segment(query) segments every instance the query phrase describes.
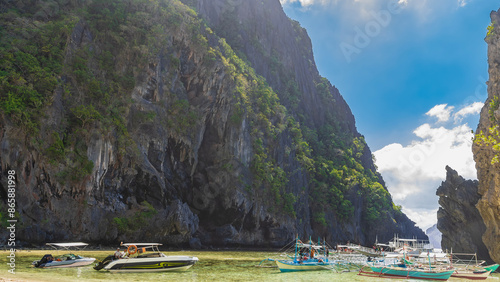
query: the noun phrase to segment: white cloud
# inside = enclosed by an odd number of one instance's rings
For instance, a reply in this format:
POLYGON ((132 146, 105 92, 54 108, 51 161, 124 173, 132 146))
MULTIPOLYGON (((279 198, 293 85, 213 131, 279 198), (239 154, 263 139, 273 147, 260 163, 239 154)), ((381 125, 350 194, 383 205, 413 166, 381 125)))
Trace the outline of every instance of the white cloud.
POLYGON ((471 115, 475 115, 479 114, 481 110, 484 105, 484 103, 480 102, 476 102, 472 104, 461 109, 461 110, 454 114, 454 118, 455 122, 461 122, 463 119, 464 118, 471 115))
POLYGON ((361 21, 368 21, 374 19, 368 15, 378 12, 390 9, 389 7, 395 8, 395 5, 399 5, 399 8, 407 10, 414 14, 419 22, 426 22, 437 19, 444 13, 448 13, 458 8, 466 6, 471 0, 442 0, 438 1, 424 0, 337 0, 279 0, 283 6, 290 4, 297 3, 304 9, 310 9, 316 6, 322 10, 326 9, 336 16, 342 18, 345 23, 353 24, 357 24, 361 21))
POLYGON ((430 110, 426 113, 426 115, 431 116, 438 118, 438 122, 444 122, 448 121, 454 108, 453 106, 449 106, 446 104, 441 104, 435 106, 430 110))
POLYGON ((281 4, 284 5, 291 3, 295 3, 299 2, 302 7, 306 7, 313 4, 314 2, 314 0, 280 0, 281 4))
POLYGON ((307 7, 315 4, 324 5, 329 4, 333 4, 337 2, 337 0, 280 0, 280 1, 282 5, 294 3, 298 3, 303 7, 307 7))
POLYGON ((468 1, 467 3, 467 0, 458 0, 458 5, 459 7, 463 7, 467 5, 468 1))
POLYGON ((410 218, 414 221, 418 222, 417 226, 418 226, 424 231, 436 224, 437 216, 437 209, 428 210, 424 209, 406 209, 403 207, 402 211, 410 218))
MULTIPOLYGON (((392 196, 395 203, 402 206, 405 213, 422 228, 428 227, 437 222, 435 212, 438 207, 438 198, 435 192, 446 176, 445 167, 448 165, 466 179, 477 179, 476 171, 471 148, 473 135, 468 124, 462 124, 449 128, 434 124, 426 123, 421 125, 413 131, 416 137, 411 143, 405 146, 396 143, 388 145, 374 153, 379 171, 382 175, 392 196)), ((445 104, 434 106, 426 115, 438 117, 438 122, 446 120, 452 115, 454 107, 445 104)), ((473 104, 459 110, 454 116, 464 116, 476 113, 478 105, 473 104)))
POLYGON ((368 12, 377 12, 381 10, 387 10, 388 7, 395 4, 403 7, 407 5, 408 1, 409 0, 353 0, 288 0, 279 0, 283 6, 290 4, 297 3, 304 8, 308 8, 314 6, 320 6, 321 9, 328 8, 333 10, 338 13, 339 16, 344 16, 348 18, 355 15, 358 16, 368 14, 368 12))

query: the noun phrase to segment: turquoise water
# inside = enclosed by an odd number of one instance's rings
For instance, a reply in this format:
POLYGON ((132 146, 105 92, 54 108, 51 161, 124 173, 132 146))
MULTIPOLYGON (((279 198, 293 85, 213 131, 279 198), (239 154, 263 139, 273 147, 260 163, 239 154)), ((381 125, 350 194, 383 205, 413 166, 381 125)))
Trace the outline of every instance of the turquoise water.
MULTIPOLYGON (((30 267, 32 261, 40 259, 45 253, 50 253, 50 251, 19 251, 16 255, 16 274, 7 273, 7 252, 0 251, 0 282, 4 278, 16 281, 396 281, 401 281, 406 279, 387 279, 358 276, 357 272, 343 273, 337 273, 331 270, 304 272, 282 273, 271 263, 265 263, 266 267, 257 267, 264 258, 275 257, 276 253, 268 252, 240 251, 212 251, 208 252, 204 251, 196 252, 191 251, 177 252, 163 252, 167 255, 184 255, 197 256, 200 261, 188 270, 184 272, 142 273, 112 273, 100 271, 96 271, 90 266, 74 268, 46 269, 38 269, 30 267)), ((77 253, 86 256, 101 259, 114 252, 110 251, 85 251, 77 253)), ((487 280, 491 282, 500 281, 500 276, 496 274, 487 280)), ((451 279, 448 281, 466 281, 459 279, 451 279)), ((57 256, 57 251, 51 253, 57 256)))

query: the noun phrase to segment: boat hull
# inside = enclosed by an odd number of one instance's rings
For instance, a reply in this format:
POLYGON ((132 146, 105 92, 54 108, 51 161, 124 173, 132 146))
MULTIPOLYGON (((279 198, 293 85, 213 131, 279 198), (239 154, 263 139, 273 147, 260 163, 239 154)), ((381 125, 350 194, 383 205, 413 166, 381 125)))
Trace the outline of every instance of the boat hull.
POLYGON ((327 270, 331 269, 331 266, 327 263, 311 262, 307 262, 299 263, 292 261, 283 261, 275 260, 276 263, 281 272, 287 272, 306 271, 310 271, 327 270))
POLYGON ((86 266, 92 264, 95 260, 95 258, 83 258, 85 259, 80 259, 68 261, 53 261, 49 263, 46 263, 38 267, 41 268, 58 268, 77 267, 86 266))
POLYGON ((127 258, 115 260, 106 265, 103 269, 112 272, 151 272, 174 271, 184 271, 188 269, 195 264, 199 259, 195 257, 179 256, 169 256, 171 257, 147 258, 127 258))
POLYGON ((459 278, 471 280, 486 280, 491 272, 491 270, 487 270, 489 271, 473 272, 468 272, 462 271, 464 272, 458 271, 454 272, 450 277, 459 278))
POLYGON ((484 269, 487 270, 491 270, 491 272, 495 272, 498 269, 499 265, 500 264, 492 264, 494 265, 485 266, 484 269))
POLYGON ((387 276, 408 278, 428 280, 440 280, 445 281, 449 279, 453 273, 453 270, 448 271, 430 272, 432 271, 415 270, 403 268, 383 267, 370 266, 371 270, 378 276, 387 276))

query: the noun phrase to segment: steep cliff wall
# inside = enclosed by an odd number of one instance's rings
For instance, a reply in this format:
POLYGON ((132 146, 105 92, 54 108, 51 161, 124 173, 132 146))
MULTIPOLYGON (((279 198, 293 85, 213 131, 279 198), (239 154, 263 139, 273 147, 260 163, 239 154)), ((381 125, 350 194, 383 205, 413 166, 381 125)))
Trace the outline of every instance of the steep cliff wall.
POLYGON ((2 21, 5 35, 2 42, 0 156, 2 212, 7 204, 7 171, 15 170, 17 179, 17 216, 21 222, 17 239, 34 243, 59 240, 80 240, 112 243, 129 240, 157 241, 171 244, 281 246, 298 234, 302 236, 324 237, 331 242, 355 241, 363 244, 390 239, 396 232, 402 237, 426 237, 420 229, 396 208, 372 162, 371 152, 356 129, 352 113, 336 89, 317 73, 307 32, 285 16, 278 1, 188 1, 207 21, 202 21, 194 10, 177 1, 109 1, 65 2, 1 3, 2 21), (232 24, 236 18, 242 24, 232 24))
POLYGON ((488 44, 488 61, 489 67, 488 96, 480 115, 480 120, 476 132, 473 148, 474 157, 478 174, 479 186, 478 191, 481 196, 477 206, 486 226, 486 230, 483 236, 483 241, 487 248, 492 259, 498 263, 500 260, 500 163, 499 159, 500 127, 500 111, 499 107, 500 89, 500 10, 491 12, 491 21, 485 40, 488 44))
POLYGON ((439 196, 439 201, 440 207, 437 214, 438 218, 437 228, 442 232, 441 248, 458 253, 476 253, 479 259, 484 260, 491 261, 488 251, 482 241, 482 236, 486 228, 483 222, 476 205, 481 196, 478 193, 478 181, 466 180, 460 176, 456 171, 447 166, 446 169, 446 179, 437 190, 436 194, 439 196))
POLYGON ((297 111, 309 117, 308 122, 311 126, 318 127, 325 123, 329 112, 335 113, 335 119, 341 123, 344 130, 360 136, 356 129, 354 118, 349 107, 337 89, 321 78, 316 67, 311 42, 306 30, 300 27, 299 23, 289 19, 285 14, 278 0, 266 1, 220 0, 211 1, 207 0, 199 0, 197 6, 199 12, 220 36, 226 38, 230 45, 248 60, 257 73, 263 76, 278 94, 285 105, 290 102, 287 93, 291 85, 296 85, 300 94, 298 107, 287 107, 291 110, 297 111), (335 102, 320 95, 320 90, 326 90, 335 102), (320 86, 328 89, 318 89, 317 84, 326 83, 320 86))
MULTIPOLYGON (((375 168, 370 149, 366 145, 361 134, 357 132, 354 118, 349 107, 337 89, 327 80, 319 75, 315 63, 310 38, 298 22, 289 19, 283 11, 279 1, 203 0, 187 0, 213 28, 217 34, 225 38, 232 47, 247 60, 258 73, 262 75, 279 96, 281 102, 300 123, 305 139, 312 148, 312 156, 316 166, 324 166, 331 176, 334 171, 342 173, 346 178, 350 173, 342 169, 342 159, 347 157, 348 147, 356 148, 355 162, 360 166, 370 174, 368 181, 377 183, 369 188, 372 192, 364 193, 366 187, 352 183, 341 183, 334 177, 325 177, 325 172, 317 171, 311 176, 320 182, 320 186, 332 186, 339 187, 354 206, 354 215, 351 221, 342 223, 338 228, 348 228, 348 232, 357 240, 361 241, 392 238, 391 230, 397 230, 403 234, 417 234, 425 236, 404 214, 391 211, 392 207, 386 205, 387 214, 378 214, 372 217, 385 223, 367 224, 367 206, 385 206, 381 203, 368 203, 372 197, 379 199, 387 196, 370 194, 375 191, 386 190, 384 181, 375 168), (323 156, 333 160, 333 164, 323 161, 323 156)), ((326 193, 313 182, 309 186, 313 193, 326 193)), ((352 164, 353 159, 345 161, 352 164)))

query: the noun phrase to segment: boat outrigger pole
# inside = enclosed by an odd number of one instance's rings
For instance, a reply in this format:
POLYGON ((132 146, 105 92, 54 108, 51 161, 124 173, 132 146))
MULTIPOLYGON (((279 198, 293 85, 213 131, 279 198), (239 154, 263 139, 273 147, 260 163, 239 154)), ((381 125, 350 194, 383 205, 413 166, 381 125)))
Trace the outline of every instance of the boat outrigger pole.
POLYGON ((295 255, 294 260, 297 260, 298 244, 299 238, 298 234, 297 234, 295 242, 295 255))

